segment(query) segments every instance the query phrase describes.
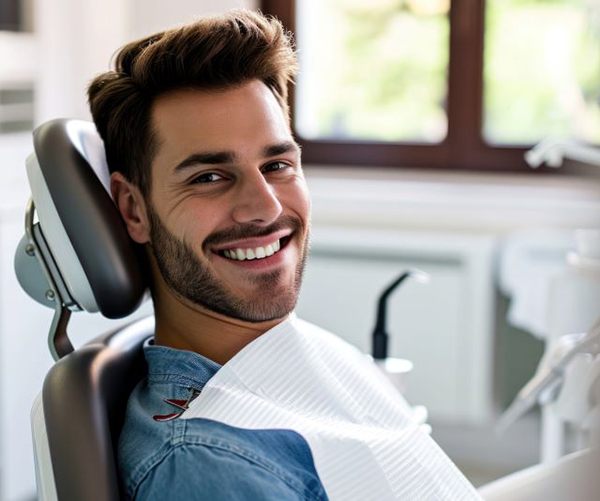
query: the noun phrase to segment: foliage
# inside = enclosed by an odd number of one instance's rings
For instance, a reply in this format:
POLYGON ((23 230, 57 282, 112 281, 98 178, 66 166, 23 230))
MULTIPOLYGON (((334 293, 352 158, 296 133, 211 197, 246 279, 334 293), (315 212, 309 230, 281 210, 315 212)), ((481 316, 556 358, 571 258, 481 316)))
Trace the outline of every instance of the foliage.
MULTIPOLYGON (((310 35, 315 41, 309 49, 310 57, 303 62, 304 74, 300 83, 307 88, 298 94, 307 98, 299 103, 307 130, 300 130, 307 137, 330 137, 372 140, 439 142, 445 137, 447 124, 445 111, 449 39, 448 0, 322 0, 306 21, 310 35)), ((488 141, 498 143, 533 143, 547 135, 571 135, 600 144, 600 4, 581 0, 487 0, 486 5, 484 68, 484 136, 488 141)))

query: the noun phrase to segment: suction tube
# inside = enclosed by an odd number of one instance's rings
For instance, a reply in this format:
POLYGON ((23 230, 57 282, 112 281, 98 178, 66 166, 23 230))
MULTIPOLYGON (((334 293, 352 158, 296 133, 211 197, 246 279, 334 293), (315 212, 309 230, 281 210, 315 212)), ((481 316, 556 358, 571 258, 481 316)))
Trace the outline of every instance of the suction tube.
POLYGON ((423 283, 429 281, 430 276, 426 273, 417 269, 410 269, 405 271, 386 288, 380 296, 378 300, 376 324, 372 334, 372 354, 374 359, 381 360, 388 358, 388 334, 386 329, 387 321, 387 306, 388 298, 395 289, 409 277, 414 276, 416 280, 423 283))

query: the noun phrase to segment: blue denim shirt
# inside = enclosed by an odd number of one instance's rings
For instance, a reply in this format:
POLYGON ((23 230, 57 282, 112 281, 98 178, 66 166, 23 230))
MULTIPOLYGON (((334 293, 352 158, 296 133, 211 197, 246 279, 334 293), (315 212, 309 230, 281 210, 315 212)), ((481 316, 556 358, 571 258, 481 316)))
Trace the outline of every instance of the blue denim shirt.
POLYGON ((205 384, 221 368, 218 364, 196 353, 147 344, 144 351, 149 370, 147 378, 138 384, 129 399, 125 421, 119 443, 119 469, 126 499, 149 500, 253 500, 326 500, 327 496, 317 473, 309 446, 303 437, 291 430, 252 430, 238 428, 207 419, 177 419, 179 415, 190 401, 201 392, 205 384))

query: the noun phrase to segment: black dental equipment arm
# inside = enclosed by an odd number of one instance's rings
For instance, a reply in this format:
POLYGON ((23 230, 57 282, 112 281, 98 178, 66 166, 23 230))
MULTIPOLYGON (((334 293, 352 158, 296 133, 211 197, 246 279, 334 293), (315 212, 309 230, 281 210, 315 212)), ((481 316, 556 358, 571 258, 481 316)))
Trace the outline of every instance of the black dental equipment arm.
POLYGON ((374 359, 379 360, 383 360, 387 358, 388 354, 388 334, 386 330, 387 316, 387 301, 392 292, 403 282, 412 275, 415 275, 422 280, 428 279, 428 275, 420 270, 412 269, 405 271, 386 288, 380 296, 378 300, 378 306, 376 324, 372 334, 372 354, 374 359))

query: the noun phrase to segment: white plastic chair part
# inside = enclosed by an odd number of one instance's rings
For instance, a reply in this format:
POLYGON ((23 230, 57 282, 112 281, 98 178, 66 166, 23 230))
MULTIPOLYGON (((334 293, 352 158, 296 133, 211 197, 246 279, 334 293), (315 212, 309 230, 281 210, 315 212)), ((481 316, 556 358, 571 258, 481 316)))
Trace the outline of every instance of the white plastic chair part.
POLYGON ((537 465, 504 477, 480 488, 479 493, 485 501, 591 501, 600 498, 600 449, 594 448, 572 453, 551 464, 537 465))
POLYGON ((537 168, 543 163, 550 167, 558 168, 562 166, 564 158, 572 159, 587 164, 595 166, 600 166, 600 149, 592 146, 587 145, 570 138, 549 137, 544 139, 531 149, 525 153, 525 161, 533 168, 537 168))
MULTIPOLYGON (((56 261, 63 263, 69 269, 63 269, 62 275, 70 295, 78 298, 79 305, 91 313, 100 311, 91 286, 75 250, 58 213, 49 189, 44 178, 38 159, 35 154, 31 154, 26 161, 27 174, 38 215, 43 220, 46 240, 56 261)), ((82 309, 75 306, 75 310, 82 309)))
POLYGON ((51 459, 44 415, 42 394, 40 393, 36 398, 32 406, 31 417, 35 463, 35 471, 38 501, 58 501, 51 459))

